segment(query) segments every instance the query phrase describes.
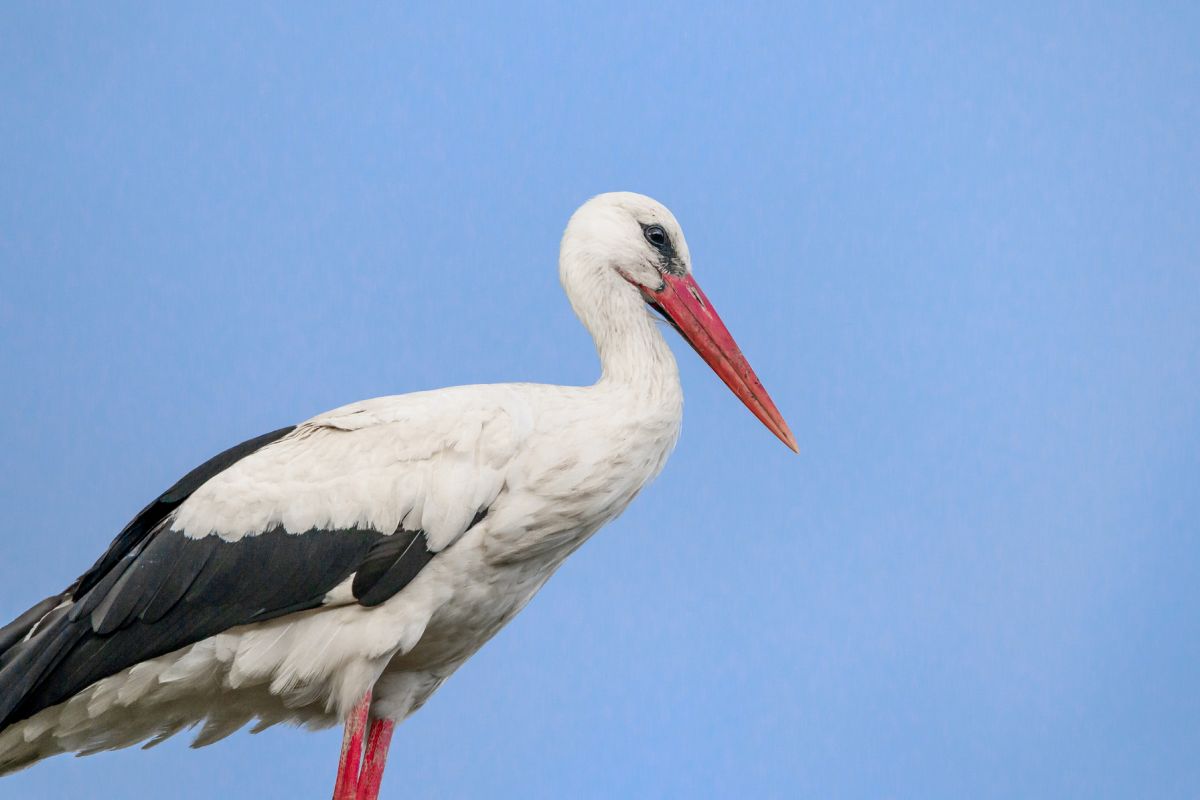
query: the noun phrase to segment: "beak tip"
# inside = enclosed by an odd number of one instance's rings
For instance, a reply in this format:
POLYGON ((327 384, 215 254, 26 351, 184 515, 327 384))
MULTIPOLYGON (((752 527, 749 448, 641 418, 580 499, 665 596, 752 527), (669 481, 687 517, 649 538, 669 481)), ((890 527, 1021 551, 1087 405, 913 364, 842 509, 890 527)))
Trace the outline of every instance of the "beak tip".
POLYGON ((793 433, 788 425, 773 407, 771 408, 776 413, 769 417, 763 418, 763 421, 775 436, 793 452, 799 454, 799 449, 797 441, 793 433))

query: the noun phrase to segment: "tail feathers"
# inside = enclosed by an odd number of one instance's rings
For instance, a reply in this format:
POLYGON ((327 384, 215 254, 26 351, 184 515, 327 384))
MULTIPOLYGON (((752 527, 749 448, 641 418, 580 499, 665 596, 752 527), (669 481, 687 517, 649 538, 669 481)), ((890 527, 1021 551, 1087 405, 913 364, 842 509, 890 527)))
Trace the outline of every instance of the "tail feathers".
POLYGON ((0 778, 22 770, 46 758, 62 753, 66 751, 53 740, 39 739, 30 743, 18 738, 11 742, 5 741, 6 737, 0 736, 0 778))

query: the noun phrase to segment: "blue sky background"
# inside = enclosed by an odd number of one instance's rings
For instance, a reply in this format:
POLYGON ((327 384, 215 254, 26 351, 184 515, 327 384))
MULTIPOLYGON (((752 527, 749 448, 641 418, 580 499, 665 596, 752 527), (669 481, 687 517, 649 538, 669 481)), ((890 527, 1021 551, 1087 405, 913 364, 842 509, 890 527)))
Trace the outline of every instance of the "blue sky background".
MULTIPOLYGON (((227 445, 355 399, 453 384, 513 380, 588 383, 598 374, 593 352, 556 283, 557 242, 570 211, 592 193, 641 190, 669 204, 685 226, 699 278, 793 426, 803 450, 797 458, 775 441, 684 346, 677 346, 688 401, 683 437, 662 478, 561 570, 536 600, 397 733, 384 797, 1196 797, 1200 788, 1200 17, 1192 4, 999 4, 973 9, 894 4, 688 4, 504 4, 439 11, 363 5, 342 11, 297 4, 7 5, 0 13, 0 498, 0 614, 6 619, 76 577, 134 512, 186 470, 227 445)), ((0 797, 323 797, 331 788, 340 734, 275 729, 192 753, 182 738, 154 750, 52 760, 0 783, 0 797)))

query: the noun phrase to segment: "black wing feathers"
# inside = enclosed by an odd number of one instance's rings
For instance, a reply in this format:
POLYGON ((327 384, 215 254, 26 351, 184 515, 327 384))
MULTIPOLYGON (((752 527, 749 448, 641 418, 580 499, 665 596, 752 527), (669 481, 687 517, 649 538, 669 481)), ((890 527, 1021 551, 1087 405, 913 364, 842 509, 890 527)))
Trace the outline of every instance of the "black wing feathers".
POLYGON ((360 604, 371 607, 381 604, 410 582, 432 558, 434 553, 428 550, 425 534, 420 531, 413 532, 401 529, 390 536, 378 541, 364 559, 356 572, 352 587, 353 594, 360 604))
POLYGON ((108 549, 92 567, 84 573, 72 587, 72 597, 77 600, 90 589, 125 555, 144 540, 161 521, 207 481, 246 456, 283 437, 294 430, 296 426, 288 426, 243 442, 220 453, 189 472, 136 515, 115 538, 108 549))
POLYGON ((12 646, 20 641, 53 609, 65 600, 65 595, 59 594, 44 599, 19 616, 14 620, 0 629, 0 665, 3 664, 4 655, 12 646))
MULTIPOLYGON (((320 606, 329 592, 353 574, 352 594, 362 606, 378 606, 406 586, 434 556, 422 531, 398 530, 389 535, 357 528, 290 533, 280 527, 231 541, 212 535, 194 538, 170 529, 174 510, 206 481, 254 451, 283 437, 294 428, 281 429, 231 448, 192 471, 143 510, 120 533, 104 555, 66 593, 44 600, 0 631, 0 729, 65 700, 91 684, 135 664, 165 654, 237 626, 267 620, 320 606)), ((477 513, 472 527, 487 513, 477 513)))
MULTIPOLYGON (((354 529, 293 534, 279 528, 230 543, 212 535, 196 539, 168 530, 157 531, 135 562, 119 578, 93 610, 67 625, 78 632, 70 651, 21 703, 15 718, 22 718, 62 701, 92 683, 139 662, 165 654, 237 626, 262 621, 320 605, 325 595, 350 575, 377 540, 389 538, 379 532, 354 529), (201 566, 181 573, 160 566, 183 562, 201 566), (155 619, 147 618, 152 605, 155 619)), ((82 601, 86 604, 107 587, 104 581, 82 601)))
MULTIPOLYGON (((361 605, 369 607, 376 606, 384 602, 414 579, 436 553, 428 549, 428 541, 423 531, 411 531, 400 528, 390 536, 379 539, 358 567, 352 586, 353 595, 361 605)), ((466 530, 470 530, 486 516, 487 508, 476 513, 466 530)))

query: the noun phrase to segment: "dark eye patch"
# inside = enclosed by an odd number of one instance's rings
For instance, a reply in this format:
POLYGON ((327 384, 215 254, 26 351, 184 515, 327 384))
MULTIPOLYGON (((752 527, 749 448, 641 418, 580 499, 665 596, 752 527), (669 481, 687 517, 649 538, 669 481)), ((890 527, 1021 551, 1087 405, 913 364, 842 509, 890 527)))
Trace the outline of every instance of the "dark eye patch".
POLYGON ((657 249, 663 252, 667 252, 671 250, 671 243, 669 238, 662 226, 658 225, 643 226, 644 236, 649 243, 657 249))
POLYGON ((644 238, 658 252, 658 268, 661 272, 679 275, 685 274, 685 269, 679 259, 675 246, 667 232, 662 225, 641 223, 644 238))

